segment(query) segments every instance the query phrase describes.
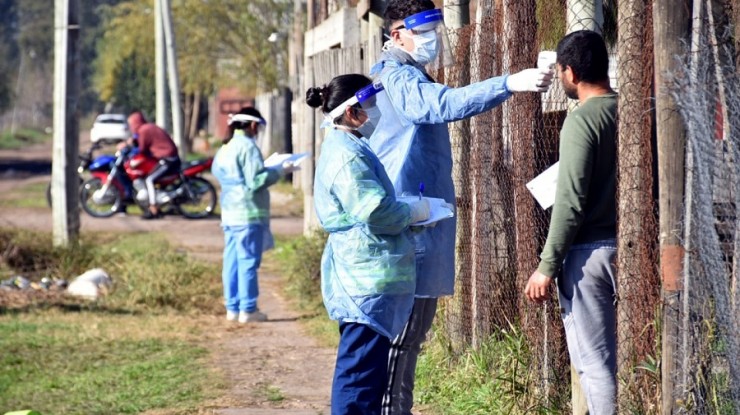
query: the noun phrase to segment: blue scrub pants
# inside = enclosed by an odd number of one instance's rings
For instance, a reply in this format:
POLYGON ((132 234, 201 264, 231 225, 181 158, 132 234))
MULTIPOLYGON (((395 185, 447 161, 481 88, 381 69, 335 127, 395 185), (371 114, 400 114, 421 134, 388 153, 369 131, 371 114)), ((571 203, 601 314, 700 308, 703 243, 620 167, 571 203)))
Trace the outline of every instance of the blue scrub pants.
POLYGON ((261 262, 263 242, 264 224, 250 224, 238 226, 223 226, 225 239, 225 244, 223 256, 223 269, 222 274, 225 302, 225 306, 228 311, 239 312, 254 312, 257 308, 257 300, 259 293, 257 271, 261 262))
POLYGON ((387 365, 390 346, 390 339, 376 332, 367 325, 349 322, 339 324, 340 336, 332 388, 331 405, 331 415, 375 415, 380 414, 382 400, 386 385, 387 365))

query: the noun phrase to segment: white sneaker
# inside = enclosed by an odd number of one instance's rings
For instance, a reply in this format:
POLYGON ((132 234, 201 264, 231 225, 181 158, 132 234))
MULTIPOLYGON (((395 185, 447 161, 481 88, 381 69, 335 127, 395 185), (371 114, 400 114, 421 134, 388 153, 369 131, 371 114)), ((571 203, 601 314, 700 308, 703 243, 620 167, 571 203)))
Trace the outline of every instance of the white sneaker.
POLYGON ((236 321, 238 317, 239 313, 235 311, 227 311, 226 315, 226 319, 229 321, 236 321))
POLYGON ((257 309, 253 312, 245 312, 243 311, 239 313, 238 320, 239 323, 258 322, 263 322, 267 320, 267 315, 263 313, 257 309))

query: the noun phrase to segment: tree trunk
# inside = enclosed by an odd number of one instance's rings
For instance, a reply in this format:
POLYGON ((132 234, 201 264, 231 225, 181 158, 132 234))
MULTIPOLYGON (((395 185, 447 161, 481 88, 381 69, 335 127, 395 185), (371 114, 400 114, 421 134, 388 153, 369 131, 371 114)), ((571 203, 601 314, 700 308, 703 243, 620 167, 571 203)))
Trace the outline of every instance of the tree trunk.
POLYGON ((638 405, 646 402, 645 393, 657 388, 643 372, 635 370, 636 365, 642 361, 647 354, 654 353, 654 333, 650 328, 655 319, 654 308, 658 302, 658 275, 655 259, 656 253, 657 226, 654 214, 653 182, 652 120, 651 89, 653 81, 653 40, 652 13, 649 0, 623 0, 618 3, 619 22, 617 52, 618 60, 619 113, 617 155, 617 230, 618 240, 617 271, 617 330, 618 402, 621 412, 628 410, 626 404, 630 402, 637 412, 647 412, 638 405))
MULTIPOLYGON (((472 304, 471 293, 471 211, 472 207, 470 197, 472 193, 469 180, 470 156, 470 132, 468 120, 462 120, 448 125, 452 150, 453 166, 452 173, 456 197, 456 243, 455 264, 456 294, 448 304, 446 316, 450 329, 450 337, 455 347, 463 347, 470 344, 472 324, 471 309, 472 304)), ((469 24, 469 11, 456 0, 445 0, 445 23, 449 30, 451 52, 455 58, 455 66, 444 69, 444 83, 452 87, 466 86, 470 80, 469 32, 462 28, 469 24)))

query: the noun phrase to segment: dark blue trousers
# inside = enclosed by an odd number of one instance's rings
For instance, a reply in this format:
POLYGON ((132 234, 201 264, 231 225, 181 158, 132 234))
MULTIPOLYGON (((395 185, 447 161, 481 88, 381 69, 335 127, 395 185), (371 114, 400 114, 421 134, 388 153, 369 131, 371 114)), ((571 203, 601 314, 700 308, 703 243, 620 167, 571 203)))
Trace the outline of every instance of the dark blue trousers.
POLYGON ((332 388, 331 407, 331 415, 375 415, 380 414, 383 395, 385 391, 387 380, 387 367, 390 344, 390 339, 378 333, 366 325, 355 323, 339 323, 340 337, 332 388))

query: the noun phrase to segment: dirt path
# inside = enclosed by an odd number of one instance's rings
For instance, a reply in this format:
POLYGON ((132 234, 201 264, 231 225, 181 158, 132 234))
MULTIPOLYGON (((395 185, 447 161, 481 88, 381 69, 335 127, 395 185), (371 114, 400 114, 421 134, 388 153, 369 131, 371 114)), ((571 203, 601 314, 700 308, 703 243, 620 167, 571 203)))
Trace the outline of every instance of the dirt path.
MULTIPOLYGON (((298 320, 302 316, 291 309, 281 294, 280 283, 281 279, 278 275, 261 272, 260 277, 260 308, 269 315, 267 323, 242 325, 228 323, 221 316, 202 317, 217 331, 215 344, 206 345, 213 351, 214 366, 223 372, 230 386, 228 394, 213 408, 205 412, 223 415, 261 415, 284 414, 305 415, 328 414, 331 379, 335 350, 318 346, 315 340, 307 335, 298 320)), ((175 245, 179 246, 193 256, 210 261, 220 261, 223 247, 223 237, 217 218, 193 221, 176 216, 168 216, 158 221, 143 221, 137 216, 118 215, 105 219, 93 218, 81 213, 81 232, 161 232, 175 245)), ((14 189, 21 189, 31 184, 49 181, 50 146, 42 145, 20 150, 0 150, 0 196, 14 189)), ((51 231, 51 209, 19 207, 0 207, 0 227, 13 227, 51 231)), ((271 222, 272 232, 279 235, 299 235, 302 231, 302 218, 288 217, 274 217, 271 222)), ((286 202, 286 198, 274 193, 273 204, 277 205, 286 202)))

